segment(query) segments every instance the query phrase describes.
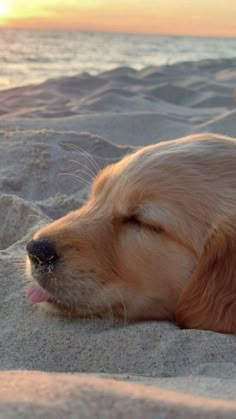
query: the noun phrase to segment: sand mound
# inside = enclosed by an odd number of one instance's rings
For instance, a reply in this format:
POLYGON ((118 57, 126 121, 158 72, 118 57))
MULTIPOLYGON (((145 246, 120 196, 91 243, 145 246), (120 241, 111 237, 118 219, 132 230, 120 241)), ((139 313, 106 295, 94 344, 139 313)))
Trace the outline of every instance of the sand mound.
POLYGON ((139 146, 177 137, 194 132, 209 131, 236 136, 235 85, 235 60, 204 61, 197 63, 185 63, 156 68, 150 67, 139 72, 128 68, 119 68, 93 77, 87 74, 50 80, 38 85, 27 86, 0 92, 0 251, 1 267, 0 272, 1 294, 0 316, 1 320, 0 359, 1 373, 1 395, 0 416, 5 418, 22 417, 111 417, 150 418, 159 417, 174 418, 181 417, 234 418, 236 414, 235 392, 236 388, 236 340, 234 336, 193 330, 180 330, 173 324, 166 322, 148 322, 126 325, 105 323, 101 321, 72 321, 48 315, 27 303, 24 297, 25 282, 24 275, 25 243, 37 228, 49 220, 55 219, 80 206, 87 197, 92 179, 103 166, 117 160, 139 146))
MULTIPOLYGON (((57 418, 74 417, 89 418, 93 417, 100 418, 132 418, 143 419, 144 417, 152 419, 159 417, 164 418, 198 418, 202 417, 213 418, 233 418, 236 413, 235 404, 230 401, 214 400, 199 396, 186 395, 183 391, 174 392, 164 379, 159 386, 158 380, 148 380, 145 386, 139 379, 135 382, 135 376, 122 381, 120 376, 118 379, 106 378, 93 375, 51 375, 44 373, 24 373, 18 372, 1 373, 2 390, 0 397, 1 404, 0 413, 3 417, 8 419, 17 417, 21 418, 32 417, 36 418, 49 417, 57 418), (17 393, 14 391, 17 386, 17 393), (12 391, 9 394, 9 387, 12 391)), ((176 385, 185 390, 194 382, 186 379, 176 381, 176 385)), ((208 384, 213 385, 218 391, 218 383, 216 379, 208 384)), ((205 394, 205 388, 200 385, 199 392, 205 394)))
POLYGON ((233 111, 227 112, 205 123, 200 125, 197 127, 197 131, 202 131, 219 133, 230 136, 235 136, 236 118, 236 110, 234 109, 233 111))
POLYGON ((28 203, 24 200, 14 195, 8 195, 0 194, 0 223, 1 227, 0 232, 0 250, 6 249, 21 239, 30 234, 32 228, 35 224, 35 220, 40 223, 44 218, 46 222, 46 218, 43 213, 36 209, 32 204, 33 203, 28 203))

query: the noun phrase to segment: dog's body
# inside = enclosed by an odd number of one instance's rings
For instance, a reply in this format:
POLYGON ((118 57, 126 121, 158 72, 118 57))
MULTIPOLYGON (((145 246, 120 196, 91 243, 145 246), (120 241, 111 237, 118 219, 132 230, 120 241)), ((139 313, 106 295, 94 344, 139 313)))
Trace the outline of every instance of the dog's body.
MULTIPOLYGON (((28 249, 33 276, 47 293, 41 301, 48 300, 58 306, 67 307, 79 315, 104 314, 110 311, 127 319, 167 319, 175 321, 182 327, 193 327, 231 333, 236 333, 236 140, 216 135, 202 134, 146 147, 103 170, 94 181, 90 197, 84 206, 38 231, 28 249)), ((39 302, 40 298, 31 298, 35 290, 27 295, 32 301, 39 302)))

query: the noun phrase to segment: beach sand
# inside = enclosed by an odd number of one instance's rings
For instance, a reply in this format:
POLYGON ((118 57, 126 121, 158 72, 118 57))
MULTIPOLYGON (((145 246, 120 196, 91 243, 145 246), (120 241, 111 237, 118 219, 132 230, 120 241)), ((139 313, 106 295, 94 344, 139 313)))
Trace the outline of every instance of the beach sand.
POLYGON ((106 164, 116 160, 140 146, 199 132, 215 132, 236 137, 236 60, 207 60, 161 67, 151 67, 138 72, 128 68, 120 68, 92 77, 87 74, 50 80, 38 85, 32 85, 0 92, 0 293, 0 366, 1 370, 0 417, 5 418, 77 417, 82 418, 193 418, 236 418, 236 336, 196 330, 180 330, 173 324, 166 322, 146 322, 126 325, 120 324, 111 325, 100 320, 70 320, 48 315, 38 306, 32 306, 25 298, 26 280, 24 276, 25 243, 40 226, 79 207, 87 197, 92 176, 106 164))

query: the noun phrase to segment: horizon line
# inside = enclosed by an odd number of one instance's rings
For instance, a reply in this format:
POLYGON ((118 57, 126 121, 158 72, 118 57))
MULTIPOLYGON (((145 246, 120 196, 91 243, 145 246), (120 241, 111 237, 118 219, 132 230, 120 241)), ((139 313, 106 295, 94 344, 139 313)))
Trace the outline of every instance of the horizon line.
POLYGON ((12 26, 4 25, 0 24, 0 30, 14 30, 31 31, 54 32, 71 32, 94 33, 114 34, 125 35, 137 35, 156 36, 180 37, 203 38, 215 38, 236 39, 236 35, 223 35, 217 34, 219 35, 209 34, 192 34, 184 33, 182 34, 178 33, 174 34, 172 33, 148 32, 124 31, 114 30, 94 29, 72 28, 53 27, 49 28, 41 27, 43 28, 30 28, 18 26, 12 26))

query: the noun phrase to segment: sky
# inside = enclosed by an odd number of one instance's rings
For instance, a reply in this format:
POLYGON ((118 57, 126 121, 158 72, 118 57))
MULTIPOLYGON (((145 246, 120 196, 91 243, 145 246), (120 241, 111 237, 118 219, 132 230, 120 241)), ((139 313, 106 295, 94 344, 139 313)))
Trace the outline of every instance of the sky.
POLYGON ((236 0, 0 0, 0 26, 36 29, 71 29, 120 32, 149 33, 184 35, 217 36, 236 36, 236 0))

